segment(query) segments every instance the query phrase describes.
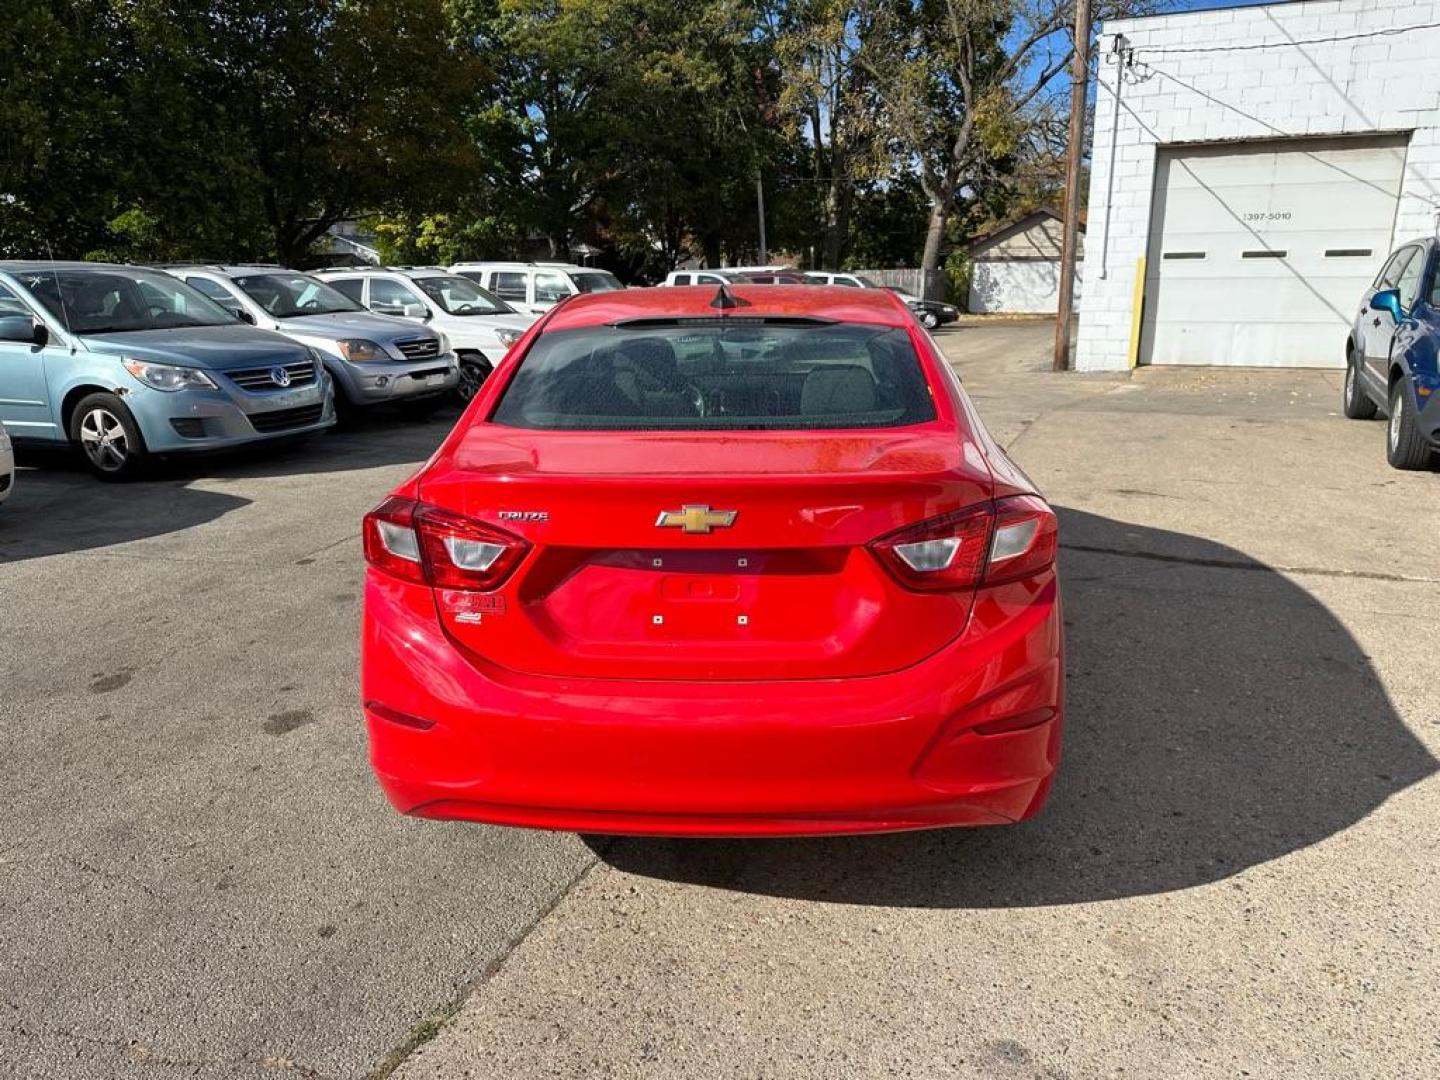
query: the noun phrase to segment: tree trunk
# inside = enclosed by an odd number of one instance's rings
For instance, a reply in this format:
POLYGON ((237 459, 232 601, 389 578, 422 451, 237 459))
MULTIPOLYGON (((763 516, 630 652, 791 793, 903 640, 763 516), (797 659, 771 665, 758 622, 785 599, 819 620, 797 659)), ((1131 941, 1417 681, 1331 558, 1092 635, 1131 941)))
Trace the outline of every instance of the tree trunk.
POLYGON ((823 256, 823 264, 817 269, 838 270, 848 232, 850 193, 849 186, 843 177, 832 177, 828 186, 823 256))
POLYGON ((949 198, 933 200, 930 213, 921 263, 921 268, 926 274, 926 279, 928 284, 929 274, 939 268, 940 254, 948 218, 949 198))
POLYGON ((722 253, 720 237, 714 234, 707 234, 702 239, 703 254, 705 268, 717 268, 721 265, 722 253))

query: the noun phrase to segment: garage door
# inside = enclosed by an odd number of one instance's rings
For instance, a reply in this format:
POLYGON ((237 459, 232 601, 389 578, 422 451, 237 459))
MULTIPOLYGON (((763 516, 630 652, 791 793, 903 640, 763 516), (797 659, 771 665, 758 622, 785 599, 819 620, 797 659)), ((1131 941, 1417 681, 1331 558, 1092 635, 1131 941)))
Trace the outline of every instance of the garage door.
POLYGON ((1359 300, 1390 248, 1408 141, 1404 135, 1357 139, 1309 139, 1165 149, 1158 153, 1139 358, 1141 363, 1166 364, 1343 367, 1345 336, 1359 300))

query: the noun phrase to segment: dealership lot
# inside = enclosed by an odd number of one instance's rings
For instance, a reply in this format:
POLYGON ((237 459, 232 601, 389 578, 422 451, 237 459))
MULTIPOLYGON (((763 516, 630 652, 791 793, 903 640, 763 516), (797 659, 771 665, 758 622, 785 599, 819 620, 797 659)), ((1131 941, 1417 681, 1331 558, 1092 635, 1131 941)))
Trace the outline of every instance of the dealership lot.
POLYGON ((1398 474, 1383 463, 1383 425, 1339 419, 1339 373, 1149 370, 1130 376, 1048 373, 1048 322, 965 324, 939 335, 994 432, 1061 509, 1070 658, 1068 756, 1048 813, 1024 828, 843 840, 764 842, 612 841, 405 820, 389 811, 367 771, 355 684, 362 513, 428 455, 455 414, 427 423, 375 422, 275 457, 179 464, 140 486, 102 486, 55 458, 25 470, 0 519, 0 810, 11 827, 0 849, 0 1076, 360 1076, 395 1063, 452 1011, 455 1019, 399 1065, 406 1077, 779 1076, 1427 1076, 1440 1070, 1437 952, 1440 682, 1433 627, 1440 594, 1440 473, 1398 474))

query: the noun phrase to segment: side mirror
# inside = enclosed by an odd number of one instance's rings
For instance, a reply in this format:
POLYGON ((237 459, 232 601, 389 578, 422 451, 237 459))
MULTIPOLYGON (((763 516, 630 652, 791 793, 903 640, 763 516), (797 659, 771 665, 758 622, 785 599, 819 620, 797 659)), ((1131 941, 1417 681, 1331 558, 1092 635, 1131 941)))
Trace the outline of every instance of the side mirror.
POLYGON ((433 317, 428 308, 422 304, 414 303, 406 303, 403 308, 403 313, 405 317, 422 319, 428 321, 433 317))
POLYGON ((1375 293, 1370 300, 1371 310, 1389 313, 1396 323, 1402 322, 1405 317, 1400 303, 1398 291, 1394 289, 1387 289, 1375 293))
POLYGON ((42 322, 28 315, 10 315, 0 317, 0 341, 16 342, 43 348, 49 341, 48 327, 42 322))
POLYGON ((231 309, 232 313, 240 320, 251 325, 256 325, 256 318, 247 310, 238 306, 231 309))

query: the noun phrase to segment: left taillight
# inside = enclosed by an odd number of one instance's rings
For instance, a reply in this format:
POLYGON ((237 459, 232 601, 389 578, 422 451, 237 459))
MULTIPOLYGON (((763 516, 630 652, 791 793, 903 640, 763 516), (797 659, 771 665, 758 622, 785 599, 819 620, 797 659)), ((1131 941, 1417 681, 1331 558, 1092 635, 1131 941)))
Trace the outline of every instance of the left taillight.
POLYGON ((923 591, 957 591, 1018 580, 1044 571, 1055 563, 1058 534, 1054 512, 1036 496, 1018 496, 930 519, 878 539, 872 546, 884 565, 904 586, 923 591))
POLYGON ((392 497, 365 517, 363 529, 366 561, 378 570, 400 579, 449 590, 492 591, 504 583, 523 559, 530 546, 524 540, 505 531, 452 512, 404 498, 392 497))

